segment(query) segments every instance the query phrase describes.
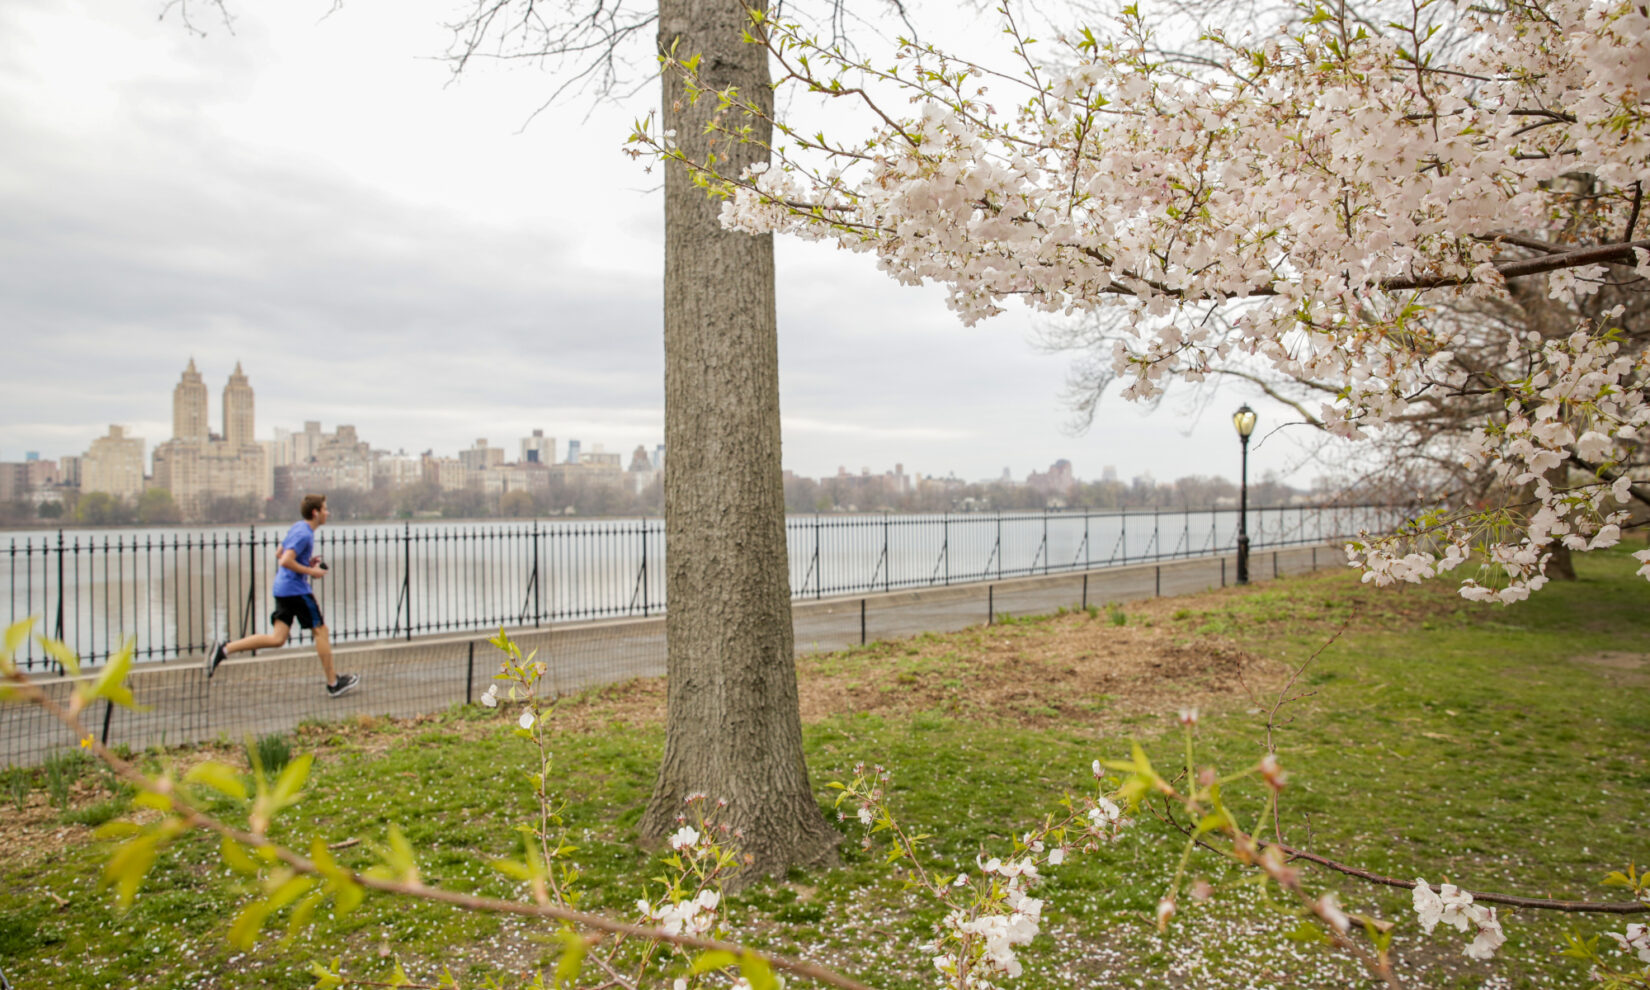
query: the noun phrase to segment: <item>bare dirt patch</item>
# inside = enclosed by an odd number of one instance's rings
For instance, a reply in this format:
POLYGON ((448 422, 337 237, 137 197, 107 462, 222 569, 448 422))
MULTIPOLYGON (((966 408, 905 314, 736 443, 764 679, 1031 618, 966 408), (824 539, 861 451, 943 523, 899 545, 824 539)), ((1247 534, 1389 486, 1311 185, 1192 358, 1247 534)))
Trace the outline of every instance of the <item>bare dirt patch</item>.
POLYGON ((1650 654, 1613 651, 1605 651, 1571 657, 1570 662, 1589 669, 1616 687, 1639 687, 1650 686, 1650 654))
POLYGON ((802 713, 805 722, 843 713, 865 712, 895 717, 927 712, 1028 727, 1081 726, 1109 732, 1134 716, 1160 714, 1190 705, 1215 707, 1236 701, 1255 705, 1284 669, 1281 664, 1256 656, 1218 637, 1190 637, 1169 618, 1174 607, 1184 608, 1185 599, 1135 603, 1124 613, 1124 624, 1114 624, 1107 612, 1069 614, 1029 622, 978 628, 943 636, 922 636, 800 662, 799 671, 802 713))

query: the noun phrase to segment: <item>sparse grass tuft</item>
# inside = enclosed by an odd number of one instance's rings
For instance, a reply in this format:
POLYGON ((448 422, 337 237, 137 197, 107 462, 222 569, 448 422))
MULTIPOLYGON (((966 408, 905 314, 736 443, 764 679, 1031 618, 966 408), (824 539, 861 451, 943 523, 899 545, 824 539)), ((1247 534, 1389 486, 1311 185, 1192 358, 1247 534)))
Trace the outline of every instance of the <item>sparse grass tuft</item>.
POLYGON ((261 768, 266 777, 273 779, 290 763, 293 755, 291 738, 287 734, 277 733, 264 735, 254 740, 249 736, 243 746, 248 765, 261 768))

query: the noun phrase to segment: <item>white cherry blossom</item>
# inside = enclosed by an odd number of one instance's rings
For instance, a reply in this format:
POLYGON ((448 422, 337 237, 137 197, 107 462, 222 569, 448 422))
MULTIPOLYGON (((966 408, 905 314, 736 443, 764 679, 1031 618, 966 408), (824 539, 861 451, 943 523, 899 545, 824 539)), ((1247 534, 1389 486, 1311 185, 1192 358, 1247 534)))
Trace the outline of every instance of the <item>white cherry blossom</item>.
MULTIPOLYGON (((902 283, 938 282, 965 324, 999 314, 1012 300, 1046 314, 1118 313, 1124 328, 1111 363, 1126 398, 1152 400, 1177 379, 1197 380, 1232 361, 1339 392, 1314 413, 1329 434, 1364 441, 1403 419, 1417 404, 1490 389, 1504 405, 1450 455, 1489 472, 1511 493, 1531 486, 1535 500, 1482 511, 1459 505, 1410 535, 1372 533, 1352 543, 1352 560, 1376 585, 1432 579, 1482 553, 1493 569, 1461 584, 1468 600, 1513 603, 1540 589, 1554 548, 1595 549, 1616 540, 1633 487, 1619 460, 1650 420, 1650 358, 1621 350, 1617 309, 1558 338, 1504 331, 1505 360, 1529 371, 1521 380, 1487 380, 1462 363, 1466 341, 1434 315, 1442 304, 1508 302, 1511 282, 1534 279, 1542 295, 1573 301, 1592 298, 1602 280, 1650 277, 1650 252, 1634 191, 1650 180, 1650 15, 1638 0, 1546 0, 1494 9, 1454 0, 1457 48, 1422 47, 1389 26, 1323 20, 1251 39, 1207 35, 1232 70, 1189 72, 1162 60, 1142 21, 1125 17, 1113 31, 1060 39, 1031 83, 931 48, 904 44, 892 69, 853 63, 785 25, 771 25, 769 45, 794 82, 882 103, 869 132, 838 143, 779 121, 785 146, 743 176, 713 176, 728 229, 787 233, 874 255, 880 268, 902 283), (1024 88, 1005 98, 986 94, 983 81, 1024 88), (926 82, 938 77, 982 80, 943 88, 926 82), (1561 478, 1579 460, 1579 481, 1561 478)), ((671 138, 659 135, 653 146, 673 155, 671 138)))

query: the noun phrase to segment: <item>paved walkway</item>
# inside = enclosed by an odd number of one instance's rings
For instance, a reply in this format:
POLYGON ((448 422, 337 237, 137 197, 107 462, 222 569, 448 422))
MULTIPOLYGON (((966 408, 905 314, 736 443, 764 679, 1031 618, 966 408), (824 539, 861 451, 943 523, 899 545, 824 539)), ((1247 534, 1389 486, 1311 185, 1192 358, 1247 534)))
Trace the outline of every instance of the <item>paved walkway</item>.
MULTIPOLYGON (((481 634, 347 645, 334 651, 338 669, 363 674, 363 687, 340 700, 327 697, 313 651, 288 649, 227 661, 209 683, 199 662, 191 659, 135 668, 130 685, 146 711, 134 712, 97 703, 86 714, 86 727, 110 743, 144 746, 285 731, 304 721, 328 721, 359 714, 415 715, 439 711, 480 696, 496 669, 496 652, 481 634)), ((958 630, 1004 615, 1046 614, 1057 610, 1201 591, 1228 583, 1234 575, 1231 557, 1206 557, 1089 571, 793 603, 797 653, 826 652, 867 641, 958 630)), ((558 695, 638 677, 664 676, 666 657, 662 616, 510 631, 516 641, 550 664, 549 685, 558 695)), ((46 753, 75 745, 68 731, 32 706, 0 705, 0 765, 37 763, 46 753)), ((1256 553, 1251 560, 1251 578, 1257 581, 1339 565, 1345 559, 1337 547, 1302 547, 1256 553)), ((39 681, 55 697, 66 698, 70 687, 64 678, 39 681)))

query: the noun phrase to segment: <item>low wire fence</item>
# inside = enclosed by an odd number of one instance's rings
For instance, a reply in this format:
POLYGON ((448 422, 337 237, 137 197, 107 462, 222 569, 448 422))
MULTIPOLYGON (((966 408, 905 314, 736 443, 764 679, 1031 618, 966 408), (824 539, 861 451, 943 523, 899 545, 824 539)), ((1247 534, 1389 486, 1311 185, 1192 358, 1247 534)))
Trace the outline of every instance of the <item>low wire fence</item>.
MULTIPOLYGON (((129 710, 100 700, 82 714, 82 728, 106 744, 134 749, 289 731, 304 721, 326 722, 362 716, 415 717, 478 701, 498 669, 499 656, 483 631, 405 640, 389 639, 343 647, 335 654, 339 669, 361 675, 361 689, 336 700, 325 693, 320 668, 312 652, 277 650, 232 656, 209 680, 201 663, 152 663, 136 666, 128 682, 139 708, 129 710)), ((1199 592, 1235 581, 1230 555, 1136 563, 1080 572, 1064 572, 858 596, 797 600, 791 613, 797 654, 826 653, 875 640, 948 632, 1020 617, 1199 592)), ((666 675, 668 649, 662 616, 517 629, 511 636, 547 666, 543 688, 558 697, 605 684, 666 675)), ((0 704, 0 767, 37 764, 56 753, 77 749, 77 737, 36 705, 0 704)), ((1338 565, 1345 560, 1337 547, 1316 545, 1253 551, 1249 576, 1259 582, 1338 565)), ((33 679, 56 703, 67 703, 75 679, 42 672, 33 679)), ((1100 636, 1110 622, 1095 623, 1100 636)))
MULTIPOLYGON (((328 526, 316 533, 316 546, 331 568, 314 586, 334 642, 411 638, 422 635, 660 614, 664 608, 664 521, 656 518, 606 521, 328 526)), ((68 532, 10 537, 0 587, 8 624, 32 615, 43 619, 38 629, 63 641, 90 665, 101 663, 130 635, 141 661, 164 661, 200 655, 213 638, 235 638, 268 628, 269 592, 284 526, 196 531, 68 532)), ((787 527, 792 597, 809 599, 996 580, 1232 552, 1236 545, 1237 509, 789 517, 787 527)), ((1403 513, 1384 506, 1291 506, 1249 509, 1247 527, 1253 550, 1326 543, 1394 527, 1403 513)), ((27 670, 56 670, 55 663, 32 641, 18 659, 27 670)))

